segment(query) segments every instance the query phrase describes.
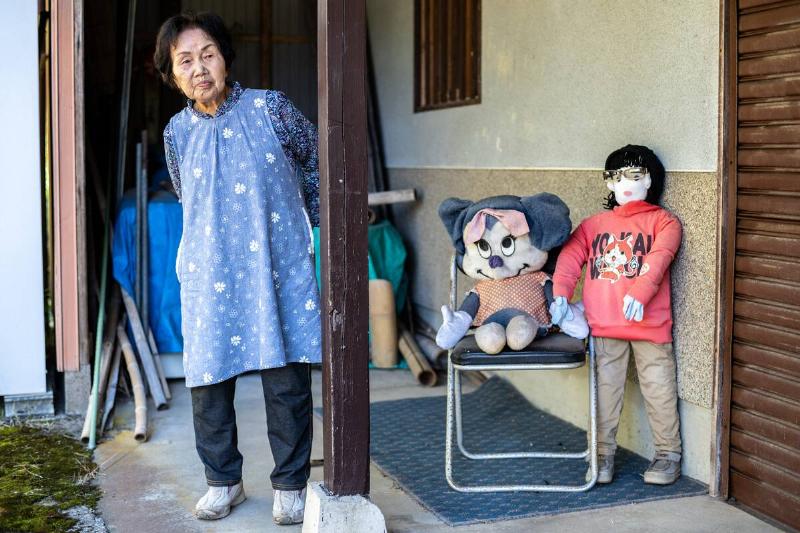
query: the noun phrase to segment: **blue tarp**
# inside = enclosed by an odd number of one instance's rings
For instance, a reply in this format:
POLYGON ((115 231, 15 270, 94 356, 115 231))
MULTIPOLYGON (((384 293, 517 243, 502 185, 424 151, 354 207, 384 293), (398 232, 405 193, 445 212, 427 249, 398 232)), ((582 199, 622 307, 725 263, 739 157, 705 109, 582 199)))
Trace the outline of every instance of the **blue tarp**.
MULTIPOLYGON (((150 323, 159 351, 163 353, 183 352, 183 342, 181 334, 180 289, 175 271, 176 254, 182 233, 182 208, 173 194, 164 191, 154 194, 148 203, 149 263, 148 269, 149 301, 148 310, 150 323)), ((113 274, 115 279, 129 294, 134 295, 136 268, 135 240, 136 236, 136 220, 135 197, 130 194, 123 197, 115 224, 112 244, 113 274)))
MULTIPOLYGON (((148 308, 150 323, 160 353, 183 352, 183 343, 181 333, 180 288, 175 271, 176 254, 182 233, 182 209, 175 196, 163 191, 152 196, 148 204, 149 260, 149 304, 148 308)), ((401 311, 405 304, 407 278, 404 269, 407 254, 400 234, 387 220, 368 227, 369 255, 369 279, 388 279, 393 286, 397 312, 401 311)), ((118 283, 130 294, 134 295, 136 262, 135 253, 136 220, 135 197, 129 193, 122 200, 116 222, 112 244, 113 274, 118 283)), ((316 268, 318 280, 320 279, 319 228, 314 228, 314 243, 316 252, 316 268)))

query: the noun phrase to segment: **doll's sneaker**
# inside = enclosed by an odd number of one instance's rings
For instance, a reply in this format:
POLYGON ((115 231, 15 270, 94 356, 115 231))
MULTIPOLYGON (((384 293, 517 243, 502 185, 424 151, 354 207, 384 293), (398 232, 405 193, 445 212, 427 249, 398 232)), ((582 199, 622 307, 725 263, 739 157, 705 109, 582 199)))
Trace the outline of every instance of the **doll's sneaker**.
POLYGON ((644 482, 648 484, 667 485, 674 483, 681 476, 681 455, 674 452, 669 452, 659 451, 644 474, 644 482))
POLYGON ((209 486, 207 493, 197 502, 195 509, 195 515, 198 519, 207 520, 214 520, 223 518, 229 515, 233 507, 245 501, 246 498, 241 481, 235 485, 229 486, 209 486))
MULTIPOLYGON (((614 474, 614 455, 606 455, 598 454, 598 474, 597 483, 602 484, 606 484, 612 481, 614 474)), ((592 476, 591 468, 588 468, 586 475, 586 479, 587 483, 591 480, 592 476)))
POLYGON ((288 525, 302 523, 304 516, 306 489, 300 490, 285 490, 273 489, 273 521, 279 525, 288 525))

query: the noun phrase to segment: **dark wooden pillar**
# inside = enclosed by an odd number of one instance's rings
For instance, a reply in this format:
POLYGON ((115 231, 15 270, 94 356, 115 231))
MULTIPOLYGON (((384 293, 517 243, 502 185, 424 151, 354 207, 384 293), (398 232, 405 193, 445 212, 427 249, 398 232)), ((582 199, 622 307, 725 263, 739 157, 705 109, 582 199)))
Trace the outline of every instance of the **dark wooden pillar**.
POLYGON ((367 494, 369 490, 369 450, 368 331, 367 192, 366 17, 365 0, 318 0, 318 59, 321 226, 323 389, 324 427, 324 486, 335 495, 367 494))

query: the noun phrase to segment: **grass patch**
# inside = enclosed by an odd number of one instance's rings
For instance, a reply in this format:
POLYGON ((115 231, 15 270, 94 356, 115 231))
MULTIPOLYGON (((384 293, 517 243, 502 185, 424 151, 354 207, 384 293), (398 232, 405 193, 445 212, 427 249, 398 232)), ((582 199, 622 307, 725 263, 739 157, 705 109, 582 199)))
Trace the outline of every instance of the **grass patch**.
POLYGON ((92 459, 92 454, 77 441, 67 436, 24 425, 0 426, 0 531, 41 532, 66 532, 77 523, 62 512, 81 504, 94 510, 101 494, 99 489, 91 484, 97 468, 92 459))

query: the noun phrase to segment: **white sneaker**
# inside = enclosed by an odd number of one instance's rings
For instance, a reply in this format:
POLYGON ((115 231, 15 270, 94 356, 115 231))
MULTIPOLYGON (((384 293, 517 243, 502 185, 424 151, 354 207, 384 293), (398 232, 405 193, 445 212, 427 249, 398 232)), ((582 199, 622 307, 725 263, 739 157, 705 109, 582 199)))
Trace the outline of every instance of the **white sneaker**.
POLYGON ((246 498, 241 480, 238 484, 231 486, 209 486, 208 490, 204 496, 197 502, 195 509, 195 515, 198 519, 207 520, 214 520, 223 518, 230 514, 232 507, 241 504, 246 498))
POLYGON ((302 523, 303 521, 305 505, 306 489, 300 490, 273 490, 273 519, 276 524, 281 525, 288 525, 302 523))

